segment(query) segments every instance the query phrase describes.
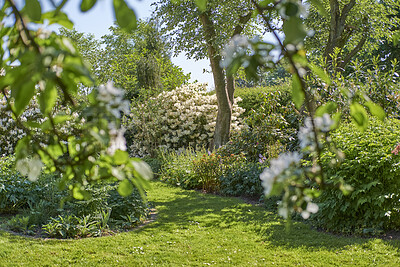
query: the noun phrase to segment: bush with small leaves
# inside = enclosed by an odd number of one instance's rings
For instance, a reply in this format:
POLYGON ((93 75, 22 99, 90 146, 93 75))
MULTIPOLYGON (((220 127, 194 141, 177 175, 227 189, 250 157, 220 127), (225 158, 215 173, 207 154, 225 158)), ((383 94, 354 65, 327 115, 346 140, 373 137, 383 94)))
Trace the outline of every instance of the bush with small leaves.
POLYGON ((354 188, 350 195, 343 195, 339 188, 335 189, 326 189, 318 199, 320 210, 314 217, 314 223, 318 226, 331 231, 351 233, 367 233, 387 229, 400 229, 400 205, 399 201, 400 195, 400 156, 391 152, 398 142, 400 129, 400 120, 388 119, 384 121, 371 120, 368 128, 365 132, 361 132, 351 125, 345 125, 341 127, 332 134, 332 138, 338 149, 344 153, 344 160, 337 163, 337 158, 330 152, 325 152, 321 159, 324 170, 329 178, 328 182, 335 186, 343 181, 354 188))
POLYGON ((233 168, 228 170, 225 174, 220 177, 220 193, 224 195, 233 196, 242 196, 254 198, 259 200, 263 195, 263 189, 260 178, 260 174, 265 167, 267 163, 246 163, 241 166, 241 168, 233 168))
POLYGON ((133 227, 148 217, 149 206, 142 198, 138 190, 134 189, 132 194, 126 197, 119 195, 117 191, 118 185, 105 183, 88 186, 87 190, 91 198, 84 200, 76 200, 66 191, 62 191, 58 189, 59 180, 56 174, 42 174, 36 182, 31 181, 19 173, 12 170, 13 158, 9 157, 2 159, 0 166, 0 213, 17 214, 5 225, 8 229, 26 234, 34 235, 38 233, 38 229, 42 229, 44 234, 49 237, 64 238, 99 236, 111 229, 119 229, 122 224, 126 227, 133 227), (126 216, 130 217, 128 222, 126 216))

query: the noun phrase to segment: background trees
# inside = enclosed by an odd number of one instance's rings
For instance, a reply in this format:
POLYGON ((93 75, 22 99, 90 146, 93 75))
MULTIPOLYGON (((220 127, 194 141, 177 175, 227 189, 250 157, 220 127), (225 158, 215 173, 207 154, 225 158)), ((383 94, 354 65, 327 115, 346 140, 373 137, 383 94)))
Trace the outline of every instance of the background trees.
POLYGON ((74 40, 78 49, 85 60, 91 65, 91 69, 96 77, 99 83, 105 83, 111 80, 117 86, 125 89, 127 98, 130 99, 139 97, 140 94, 149 95, 153 95, 164 90, 171 90, 187 82, 190 78, 190 74, 185 75, 182 69, 172 63, 167 46, 167 42, 161 34, 155 21, 150 20, 148 21, 138 21, 137 29, 133 31, 127 32, 116 25, 109 28, 111 33, 104 36, 100 40, 96 40, 93 35, 87 35, 73 30, 61 29, 59 33, 74 40))
POLYGON ((332 68, 333 60, 332 56, 337 48, 336 57, 337 57, 336 71, 342 71, 359 52, 366 54, 378 49, 383 43, 392 39, 394 29, 398 27, 399 23, 398 13, 399 3, 393 0, 378 1, 372 0, 351 0, 346 2, 335 0, 330 1, 325 0, 321 2, 327 13, 319 12, 316 6, 310 5, 308 17, 305 21, 306 25, 315 32, 314 34, 307 37, 305 42, 310 58, 322 57, 330 70, 332 68))

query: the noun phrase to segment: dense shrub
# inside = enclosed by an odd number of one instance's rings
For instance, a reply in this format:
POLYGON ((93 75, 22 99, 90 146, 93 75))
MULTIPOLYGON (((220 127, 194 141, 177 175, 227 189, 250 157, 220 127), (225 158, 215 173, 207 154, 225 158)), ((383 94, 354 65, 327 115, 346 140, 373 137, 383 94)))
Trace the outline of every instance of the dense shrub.
POLYGON ((259 111, 260 108, 264 106, 265 98, 268 97, 273 96, 278 103, 282 106, 287 106, 291 101, 291 96, 290 94, 291 86, 289 82, 285 82, 276 86, 266 87, 261 87, 239 88, 235 89, 235 97, 239 97, 241 100, 237 105, 245 110, 241 117, 246 117, 250 115, 251 111, 259 111))
POLYGON ((239 168, 232 168, 224 175, 220 177, 220 193, 225 195, 232 196, 243 196, 260 199, 263 194, 263 189, 260 178, 260 174, 266 166, 262 163, 248 163, 243 165, 239 168))
MULTIPOLYGON (((1 158, 0 169, 0 213, 12 214, 16 213, 22 209, 27 209, 33 206, 37 203, 41 201, 44 197, 48 197, 50 192, 53 191, 55 183, 54 184, 55 179, 54 175, 45 175, 37 182, 33 182, 22 176, 18 173, 12 170, 14 162, 13 157, 10 156, 1 158)), ((55 193, 50 194, 54 195, 55 193)))
POLYGON ((373 121, 365 132, 360 132, 352 125, 343 125, 331 136, 338 148, 345 154, 345 159, 339 165, 335 164, 335 156, 329 152, 322 154, 322 163, 331 184, 336 185, 342 180, 355 189, 348 195, 343 195, 339 189, 326 189, 319 198, 320 210, 314 218, 314 222, 319 226, 328 230, 342 232, 366 232, 379 229, 400 228, 400 156, 390 153, 399 141, 400 124, 399 120, 373 121))
POLYGON ((161 180, 167 183, 179 186, 186 189, 201 189, 210 192, 219 192, 220 177, 225 174, 231 169, 238 169, 245 163, 246 159, 242 154, 236 155, 232 154, 226 155, 221 155, 217 153, 211 153, 203 150, 195 151, 191 149, 187 149, 180 153, 172 152, 162 154, 162 158, 163 164, 160 173, 161 180))
MULTIPOLYGON (((18 124, 13 118, 12 112, 7 107, 7 102, 4 96, 0 98, 0 134, 2 138, 0 140, 0 157, 14 155, 14 149, 18 141, 26 135, 24 128, 32 130, 35 135, 35 139, 40 140, 45 140, 49 137, 42 133, 35 128, 35 124, 40 125, 46 122, 41 113, 39 107, 38 101, 39 96, 34 96, 27 107, 22 113, 19 118, 23 125, 18 124)), ((84 121, 77 123, 72 120, 66 120, 58 129, 58 131, 65 134, 69 133, 76 134, 78 133, 80 126, 84 121)), ((54 111, 61 115, 67 115, 75 118, 79 117, 77 113, 71 111, 71 109, 61 104, 61 100, 57 105, 57 110, 54 111)), ((84 97, 75 98, 76 101, 85 101, 84 97)))
POLYGON ((169 184, 181 187, 185 189, 201 189, 201 184, 195 176, 193 169, 193 162, 198 155, 196 152, 189 148, 179 153, 174 151, 168 152, 161 152, 158 156, 162 162, 162 166, 160 170, 160 174, 159 176, 161 180, 169 184))
POLYGON ((199 181, 202 186, 202 190, 209 192, 220 192, 220 178, 224 175, 231 170, 238 169, 245 163, 246 159, 243 154, 238 154, 220 155, 217 150, 215 153, 204 153, 199 157, 195 158, 193 161, 193 170, 195 174, 194 177, 199 181))
MULTIPOLYGON (((126 136, 128 141, 130 151, 132 155, 139 156, 150 155, 154 156, 156 151, 161 148, 169 150, 182 151, 186 148, 190 147, 194 148, 203 147, 207 147, 211 142, 214 133, 217 110, 218 109, 216 95, 206 92, 204 85, 198 84, 190 84, 168 92, 163 92, 157 96, 149 99, 144 103, 136 103, 132 107, 130 116, 125 118, 125 126, 127 130, 126 136)), ((244 110, 235 104, 233 108, 232 121, 231 127, 232 131, 239 131, 242 127, 240 115, 244 110)))
POLYGON ((233 133, 230 141, 223 147, 219 153, 232 154, 244 153, 245 157, 252 162, 257 162, 260 158, 274 158, 282 152, 286 150, 295 150, 297 147, 297 133, 301 117, 295 110, 288 91, 276 91, 272 90, 266 91, 253 90, 248 95, 257 97, 251 98, 245 95, 243 100, 238 104, 241 105, 247 101, 250 103, 249 107, 253 106, 256 108, 250 111, 244 121, 248 127, 237 133, 233 133), (248 99, 257 101, 257 104, 248 99))
POLYGON ((43 174, 37 182, 32 182, 11 169, 12 165, 12 158, 3 158, 0 167, 0 213, 14 214, 18 213, 15 217, 10 219, 7 224, 8 229, 29 234, 35 234, 34 230, 42 229, 44 234, 50 237, 62 238, 92 236, 98 236, 108 229, 117 229, 123 227, 131 227, 142 221, 148 215, 148 204, 143 201, 137 189, 127 197, 123 197, 118 194, 116 184, 99 184, 88 187, 87 191, 91 194, 91 198, 83 201, 73 199, 67 191, 59 191, 58 186, 59 178, 54 174, 43 174))
MULTIPOLYGON (((1 137, 0 142, 0 156, 5 156, 13 154, 16 143, 25 136, 25 132, 22 129, 20 125, 17 125, 16 121, 12 118, 12 114, 10 110, 7 110, 7 104, 6 99, 3 95, 0 99, 0 133, 1 137)), ((26 110, 20 115, 21 121, 25 122, 30 121, 30 122, 40 120, 41 117, 39 107, 35 101, 31 101, 31 103, 26 110)))

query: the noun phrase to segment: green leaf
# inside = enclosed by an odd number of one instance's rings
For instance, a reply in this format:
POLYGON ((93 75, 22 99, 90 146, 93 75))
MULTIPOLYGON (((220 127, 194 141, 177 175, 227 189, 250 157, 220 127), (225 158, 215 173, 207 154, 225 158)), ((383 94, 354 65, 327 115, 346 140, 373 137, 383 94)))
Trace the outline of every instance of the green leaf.
POLYGON ((341 112, 336 112, 338 113, 333 114, 332 119, 334 123, 333 124, 331 127, 331 129, 335 129, 338 128, 339 124, 340 124, 341 116, 342 115, 341 112))
POLYGON ((385 119, 386 115, 384 109, 380 106, 371 101, 369 101, 365 103, 365 106, 367 106, 371 114, 376 117, 380 120, 383 121, 385 119))
POLYGON ((131 182, 128 179, 124 179, 126 180, 121 181, 118 186, 117 190, 120 195, 124 197, 129 196, 131 194, 132 194, 134 188, 131 182))
POLYGON ((147 180, 151 180, 153 177, 153 173, 150 167, 147 163, 142 160, 138 159, 134 159, 130 161, 135 170, 137 176, 138 176, 147 180))
POLYGON ((128 162, 129 158, 129 153, 125 151, 119 149, 117 150, 116 150, 113 156, 113 158, 114 164, 119 165, 126 164, 128 162))
POLYGON ((18 160, 26 158, 29 156, 29 146, 30 138, 29 136, 25 136, 17 142, 17 144, 15 148, 15 154, 16 160, 18 160))
POLYGON ((60 11, 59 11, 56 13, 55 11, 51 11, 43 14, 42 19, 47 19, 50 25, 55 23, 60 25, 66 28, 71 30, 72 29, 74 25, 73 23, 64 12, 60 11))
POLYGON ((195 4, 196 4, 200 11, 204 12, 206 10, 207 4, 207 0, 195 0, 195 4))
POLYGON ((80 7, 80 10, 83 12, 85 12, 89 10, 96 4, 97 0, 82 0, 80 7))
POLYGON ((78 184, 79 185, 75 185, 72 190, 73 196, 75 199, 80 200, 88 199, 90 198, 90 194, 86 191, 82 189, 80 185, 78 184))
POLYGON ((35 91, 35 84, 37 84, 33 81, 27 81, 21 85, 21 87, 15 89, 13 93, 15 93, 14 98, 15 96, 15 101, 14 105, 15 111, 18 117, 25 109, 26 107, 27 106, 34 95, 35 91))
POLYGON ((293 2, 287 2, 285 6, 285 15, 291 17, 296 16, 299 12, 300 9, 299 8, 297 4, 293 2))
POLYGON ((400 31, 397 31, 393 36, 393 42, 394 46, 397 46, 399 44, 400 38, 400 31))
POLYGON ((307 35, 306 29, 305 28, 301 19, 297 17, 291 17, 283 22, 283 29, 285 36, 285 43, 295 44, 295 45, 302 42, 307 35))
POLYGON ((304 102, 305 96, 303 91, 301 87, 301 83, 300 79, 297 75, 293 75, 292 82, 292 98, 296 106, 299 110, 304 102))
POLYGON ((25 9, 26 12, 30 19, 31 19, 34 21, 40 21, 42 13, 41 12, 41 6, 39 1, 37 0, 26 0, 25 9))
POLYGON ((324 6, 323 7, 323 3, 319 0, 310 0, 310 3, 315 6, 321 15, 327 18, 329 17, 328 13, 324 6))
POLYGON ((50 145, 45 148, 47 150, 48 154, 52 156, 52 158, 56 159, 63 155, 64 154, 63 147, 62 147, 58 144, 52 144, 54 145, 50 145))
POLYGON ((274 182, 270 193, 268 196, 277 196, 281 195, 284 188, 284 184, 281 182, 274 182))
POLYGON ((362 131, 363 131, 367 128, 368 124, 368 116, 366 111, 363 106, 357 103, 352 103, 350 106, 350 115, 352 116, 353 120, 356 124, 357 127, 362 131))
POLYGON ((263 8, 266 8, 269 4, 273 2, 273 0, 263 0, 259 2, 258 5, 263 8))
POLYGON ((333 112, 337 109, 337 104, 331 101, 328 102, 323 105, 319 106, 316 111, 315 116, 320 117, 324 116, 322 115, 326 113, 328 113, 329 114, 333 112))
POLYGON ((331 84, 331 80, 328 74, 322 69, 315 65, 311 63, 308 63, 308 65, 313 72, 318 76, 325 82, 329 85, 331 84))
POLYGON ((117 22, 120 27, 129 32, 135 29, 136 29, 137 25, 136 16, 133 10, 129 8, 124 0, 113 0, 114 11, 117 22))
POLYGON ((40 109, 43 114, 49 114, 54 106, 57 100, 58 94, 57 90, 53 83, 47 83, 44 91, 42 92, 41 93, 39 99, 40 109))

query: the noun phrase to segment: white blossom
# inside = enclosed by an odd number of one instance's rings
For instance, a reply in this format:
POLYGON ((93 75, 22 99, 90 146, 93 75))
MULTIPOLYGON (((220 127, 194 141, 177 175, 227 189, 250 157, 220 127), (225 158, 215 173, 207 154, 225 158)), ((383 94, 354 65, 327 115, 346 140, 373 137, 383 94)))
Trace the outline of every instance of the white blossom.
POLYGON ((248 50, 247 49, 249 45, 249 41, 246 36, 239 35, 235 35, 229 42, 225 47, 222 52, 224 59, 222 63, 222 67, 227 67, 232 61, 236 53, 241 52, 244 50, 248 50))
POLYGON ((98 88, 98 92, 97 99, 98 101, 103 102, 106 108, 114 117, 119 118, 121 117, 121 112, 128 114, 129 112, 129 101, 125 100, 124 99, 124 91, 121 89, 117 88, 113 86, 112 82, 109 82, 105 85, 100 85, 98 88))
POLYGON ((125 130, 124 128, 120 128, 118 129, 114 127, 112 127, 109 131, 110 139, 109 148, 108 146, 107 152, 108 154, 113 155, 114 155, 115 151, 119 149, 119 150, 126 151, 127 147, 126 146, 126 141, 124 136, 125 130))
POLYGON ((301 158, 300 154, 296 152, 287 152, 289 153, 284 153, 280 155, 277 159, 272 159, 270 163, 270 167, 264 169, 260 176, 264 190, 265 194, 268 195, 271 193, 273 186, 275 182, 283 182, 281 175, 290 167, 300 162, 301 158))
POLYGON ((35 158, 28 158, 16 161, 16 168, 22 175, 27 176, 28 176, 28 179, 32 181, 36 181, 38 178, 41 172, 43 165, 41 161, 38 157, 33 157, 35 158))
MULTIPOLYGON (((218 108, 216 96, 208 93, 204 84, 189 84, 168 92, 165 91, 148 101, 155 104, 133 107, 131 112, 132 116, 124 117, 124 125, 129 129, 135 129, 133 139, 135 143, 130 146, 131 154, 135 156, 142 156, 146 155, 155 147, 168 147, 176 151, 181 148, 190 146, 197 147, 207 146, 212 140, 214 134, 216 117, 218 108), (155 138, 150 140, 149 136, 155 138)), ((231 130, 234 132, 240 131, 244 126, 239 116, 244 112, 236 103, 233 106, 233 111, 238 117, 233 117, 231 130)))
MULTIPOLYGON (((304 127, 300 127, 300 129, 298 135, 300 142, 300 147, 303 149, 308 147, 312 150, 315 150, 316 143, 315 136, 312 125, 312 121, 310 117, 309 117, 305 119, 304 127)), ((322 117, 318 117, 314 118, 314 122, 317 132, 321 132, 324 133, 329 132, 333 123, 332 119, 330 118, 329 114, 325 113, 322 117)))

